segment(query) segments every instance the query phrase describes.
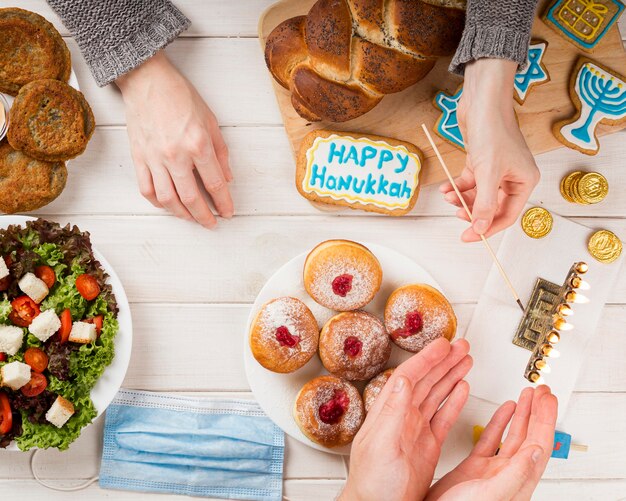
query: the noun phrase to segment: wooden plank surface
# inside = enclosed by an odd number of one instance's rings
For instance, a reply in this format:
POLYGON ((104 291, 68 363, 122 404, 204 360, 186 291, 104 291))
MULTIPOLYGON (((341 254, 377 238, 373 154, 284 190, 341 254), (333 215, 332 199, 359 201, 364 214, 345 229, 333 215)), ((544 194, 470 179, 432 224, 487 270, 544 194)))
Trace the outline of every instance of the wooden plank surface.
MULTIPOLYGON (((222 223, 217 231, 209 232, 194 224, 163 216, 56 216, 50 218, 64 223, 70 221, 90 230, 95 244, 114 266, 121 278, 132 302, 173 302, 250 303, 270 276, 289 259, 312 248, 322 240, 341 237, 364 242, 372 241, 381 242, 422 264, 441 285, 451 301, 459 303, 475 303, 492 264, 480 244, 467 245, 459 242, 459 235, 466 225, 462 221, 449 217, 427 217, 400 219, 320 216, 314 217, 279 216, 241 217, 222 223)), ((626 219, 577 218, 574 220, 592 228, 605 227, 626 238, 626 219)), ((626 303, 626 269, 622 269, 617 285, 610 296, 610 303, 626 303)), ((497 249, 501 236, 491 238, 493 247, 497 249)))
MULTIPOLYGON (((626 191, 618 188, 626 183, 623 150, 626 132, 621 132, 602 138, 602 150, 597 156, 588 157, 571 150, 555 150, 536 157, 542 176, 542 181, 533 193, 532 200, 563 216, 622 217, 626 212, 626 191), (573 170, 595 170, 603 173, 609 181, 610 194, 603 202, 592 206, 583 206, 566 202, 559 194, 559 179, 573 170)), ((282 128, 269 126, 257 127, 223 127, 223 134, 230 148, 231 164, 236 180, 231 186, 237 215, 281 215, 320 216, 324 215, 299 195, 294 184, 295 169, 288 141, 282 128)), ((103 215, 123 214, 164 215, 165 211, 155 208, 141 197, 136 187, 134 170, 128 149, 125 127, 98 127, 84 155, 72 161, 69 166, 68 187, 58 199, 37 213, 49 215, 60 214, 103 215)), ((436 185, 422 189, 412 216, 453 216, 456 210, 443 200, 436 185)), ((375 217, 362 212, 347 209, 340 214, 357 217, 375 217)))
MULTIPOLYGON (((212 233, 175 219, 146 203, 137 192, 127 144, 124 112, 119 93, 111 86, 101 89, 95 85, 74 42, 68 38, 80 84, 93 106, 99 126, 86 154, 71 163, 68 187, 61 198, 37 214, 62 222, 71 221, 92 232, 94 240, 119 273, 129 293, 135 328, 135 349, 124 385, 132 388, 251 398, 241 359, 248 308, 268 276, 289 258, 323 239, 336 236, 383 242, 423 264, 441 282, 455 304, 461 332, 469 321, 490 265, 480 246, 461 244, 457 239, 464 225, 452 217, 454 211, 442 201, 435 187, 424 189, 412 216, 402 222, 349 211, 337 218, 319 213, 295 193, 291 152, 256 38, 258 17, 273 0, 239 0, 235 2, 192 0, 174 1, 194 22, 192 28, 167 49, 174 62, 192 79, 218 116, 231 151, 236 180, 232 188, 239 217, 212 233), (171 344, 172 335, 185 342, 171 344)), ((626 363, 626 336, 622 335, 626 317, 626 276, 620 277, 600 325, 600 334, 578 380, 565 428, 592 449, 567 461, 552 461, 533 499, 613 500, 626 499, 626 363)), ((540 155, 537 159, 544 177, 532 198, 554 211, 593 227, 608 227, 626 238, 625 143, 625 131, 602 139, 602 152, 594 159, 563 149, 540 155), (590 208, 568 204, 558 196, 558 182, 563 174, 578 168, 601 171, 610 180, 611 194, 604 202, 590 208)), ((332 500, 343 484, 344 466, 339 458, 321 453, 287 439, 284 494, 293 501, 332 500)), ((0 452, 0 490, 7 499, 119 500, 162 499, 158 496, 102 490, 95 485, 80 493, 49 492, 32 480, 28 464, 29 454, 0 452)), ((103 420, 99 420, 65 453, 46 451, 37 459, 42 476, 69 484, 97 474, 100 458, 103 420)), ((468 447, 467 425, 452 438, 453 451, 447 451, 436 475, 443 474, 468 447)), ((0 7, 15 5, 42 13, 68 34, 43 0, 0 0, 0 7)), ((626 31, 626 16, 620 20, 623 35, 626 31)))
MULTIPOLYGON (((582 483, 574 481, 543 481, 538 488, 534 497, 534 501, 553 501, 557 499, 567 499, 579 501, 613 501, 625 499, 624 495, 615 494, 619 492, 626 492, 626 482, 621 480, 594 481, 582 483)), ((334 500, 344 484, 339 481, 331 481, 287 480, 285 484, 285 499, 303 501, 318 501, 322 499, 334 500)), ((118 501, 138 501, 147 497, 139 493, 100 490, 97 486, 93 486, 81 493, 65 493, 53 492, 46 497, 51 501, 59 501, 89 499, 96 501, 114 499, 118 501)), ((41 488, 33 481, 0 481, 0 488, 7 492, 17 492, 18 488, 23 496, 41 496, 41 488)), ((185 501, 190 498, 183 496, 169 496, 167 500, 176 501, 185 501)), ((67 486, 81 482, 67 481, 59 484, 67 486)))
MULTIPOLYGON (((421 180, 423 186, 439 182, 445 178, 433 151, 419 125, 424 122, 431 130, 441 113, 431 105, 435 95, 441 89, 452 95, 461 82, 460 78, 447 72, 451 58, 441 58, 430 73, 421 81, 402 92, 385 96, 381 103, 365 115, 344 123, 337 124, 326 122, 310 123, 299 116, 291 104, 291 93, 274 81, 273 86, 282 115, 284 124, 295 155, 303 139, 310 131, 320 128, 392 137, 413 143, 424 151, 425 165, 421 180)), ((564 147, 552 134, 552 123, 573 116, 575 111, 568 90, 572 69, 581 52, 549 27, 541 19, 536 19, 532 31, 533 38, 547 41, 549 45, 543 60, 550 75, 550 82, 533 88, 523 106, 515 105, 521 128, 531 151, 536 154, 564 147)), ((296 15, 306 14, 316 0, 281 0, 267 10, 259 26, 261 44, 279 23, 296 15)), ((597 46, 593 55, 594 59, 616 70, 626 67, 626 57, 618 27, 614 26, 597 46)), ((439 137, 434 136, 440 151, 453 174, 459 174, 465 164, 465 153, 439 137)), ((612 126, 600 125, 597 130, 598 136, 613 133, 624 128, 626 124, 612 126)), ((542 0, 538 11, 542 12, 548 0, 542 0)))

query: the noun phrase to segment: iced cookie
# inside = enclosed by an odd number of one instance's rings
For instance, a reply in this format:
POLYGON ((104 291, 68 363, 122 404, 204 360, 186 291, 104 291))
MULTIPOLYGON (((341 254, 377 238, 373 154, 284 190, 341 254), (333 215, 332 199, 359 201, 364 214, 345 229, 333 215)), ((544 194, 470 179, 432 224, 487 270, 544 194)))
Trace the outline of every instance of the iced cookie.
POLYGON ((383 137, 353 133, 342 133, 323 130, 310 132, 304 139, 297 158, 296 185, 301 195, 311 201, 396 216, 404 215, 410 211, 416 203, 420 187, 419 179, 422 168, 422 155, 420 150, 410 143, 383 137))
POLYGON ((442 91, 437 93, 433 101, 434 106, 442 113, 435 125, 434 132, 449 143, 464 151, 465 145, 458 122, 457 109, 462 94, 463 88, 461 85, 451 97, 442 91))
POLYGON ((624 9, 624 4, 619 0, 553 0, 543 15, 544 22, 559 34, 579 48, 587 52, 593 52, 596 46, 608 31, 616 22, 624 9))
POLYGON ((588 58, 580 57, 575 67, 569 85, 570 96, 577 111, 574 117, 556 123, 553 127, 554 136, 565 145, 588 155, 594 155, 598 153, 600 147, 596 134, 596 127, 601 123, 612 125, 617 125, 626 121, 626 77, 588 58))
POLYGON ((514 97, 519 104, 523 104, 527 97, 533 87, 549 82, 550 78, 548 71, 543 62, 543 59, 548 46, 547 42, 537 40, 533 40, 530 45, 528 54, 527 65, 525 69, 517 73, 514 80, 514 97))

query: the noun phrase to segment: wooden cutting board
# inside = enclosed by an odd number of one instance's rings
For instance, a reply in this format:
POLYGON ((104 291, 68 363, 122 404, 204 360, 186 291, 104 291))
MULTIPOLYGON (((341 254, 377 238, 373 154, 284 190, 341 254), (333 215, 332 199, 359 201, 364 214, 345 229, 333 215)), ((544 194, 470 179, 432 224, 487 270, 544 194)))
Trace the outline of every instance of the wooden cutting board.
MULTIPOLYGON (((386 96, 378 106, 368 113, 351 121, 339 124, 323 122, 310 124, 296 113, 291 105, 289 92, 273 81, 273 83, 286 131, 295 155, 304 136, 312 130, 320 128, 343 131, 368 133, 395 138, 413 143, 424 151, 425 165, 422 180, 423 185, 441 182, 445 177, 427 140, 419 126, 423 123, 432 128, 441 113, 433 107, 432 101, 438 90, 444 90, 449 94, 453 93, 461 82, 461 78, 448 72, 450 58, 442 58, 422 81, 400 93, 386 96)), ((515 105, 522 131, 532 152, 537 154, 565 146, 554 138, 551 128, 553 123, 574 115, 574 107, 567 92, 572 69, 579 55, 584 54, 537 18, 533 26, 532 37, 550 43, 543 59, 551 78, 551 82, 532 88, 524 105, 515 105)), ((264 50, 266 38, 279 23, 291 17, 306 14, 316 0, 281 0, 267 9, 260 19, 259 34, 261 45, 264 50)), ((616 22, 590 57, 623 74, 626 70, 626 54, 616 22)), ((459 174, 465 164, 465 153, 434 135, 440 150, 453 174, 459 174)), ((599 125, 597 131, 599 137, 626 128, 626 124, 616 126, 599 125)), ((547 0, 540 2, 539 14, 544 11, 547 0)))

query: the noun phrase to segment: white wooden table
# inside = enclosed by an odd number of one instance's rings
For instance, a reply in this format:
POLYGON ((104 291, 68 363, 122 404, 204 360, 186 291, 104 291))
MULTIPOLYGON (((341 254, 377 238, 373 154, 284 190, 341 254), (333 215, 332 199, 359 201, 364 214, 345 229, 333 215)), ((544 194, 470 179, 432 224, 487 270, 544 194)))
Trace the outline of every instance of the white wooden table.
MULTIPOLYGON (((293 185, 293 161, 258 44, 256 27, 259 15, 274 0, 174 0, 193 21, 193 27, 167 49, 172 60, 195 84, 218 116, 230 149, 236 182, 232 188, 238 216, 212 232, 176 219, 153 207, 139 196, 128 148, 122 102, 116 88, 97 89, 73 40, 43 0, 0 0, 1 7, 15 5, 39 12, 53 22, 67 38, 80 83, 95 112, 98 127, 86 153, 71 164, 67 189, 58 200, 36 214, 61 222, 70 221, 91 232, 94 241, 120 275, 130 298, 135 328, 134 351, 124 387, 150 390, 250 396, 241 358, 248 308, 266 279, 287 260, 324 239, 338 237, 381 242, 412 257, 428 269, 447 292, 460 319, 460 332, 464 332, 491 264, 481 245, 462 245, 458 238, 464 226, 433 187, 423 190, 413 215, 399 220, 352 213, 337 218, 319 213, 298 195, 293 185)), ((591 448, 587 454, 575 454, 567 461, 552 461, 536 494, 536 499, 615 500, 626 496, 626 269, 607 305, 596 352, 590 354, 577 385, 568 416, 569 427, 591 448)), ((602 139, 602 151, 595 159, 562 149, 537 158, 544 178, 532 198, 559 213, 595 227, 606 227, 626 238, 626 131, 602 139), (611 196, 599 206, 583 207, 566 203, 559 195, 558 184, 563 173, 578 167, 599 170, 610 180, 611 196)), ((288 438, 286 448, 285 495, 294 500, 331 500, 343 483, 344 469, 339 457, 319 453, 288 438)), ((101 490, 96 484, 81 493, 48 492, 31 478, 27 454, 1 451, 0 456, 0 487, 1 499, 101 499, 132 500, 155 496, 101 490)), ((38 457, 41 476, 68 485, 98 474, 103 420, 98 421, 65 454, 47 450, 38 457)), ((444 457, 437 476, 453 467, 444 457)), ((626 16, 622 18, 622 33, 626 33, 626 16)))

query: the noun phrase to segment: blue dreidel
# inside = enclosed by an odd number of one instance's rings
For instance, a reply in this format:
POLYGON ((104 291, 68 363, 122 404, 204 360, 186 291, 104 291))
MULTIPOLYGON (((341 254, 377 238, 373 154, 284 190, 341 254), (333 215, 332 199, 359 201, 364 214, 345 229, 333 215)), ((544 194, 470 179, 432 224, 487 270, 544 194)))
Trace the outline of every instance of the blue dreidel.
MULTIPOLYGON (((556 430, 554 438, 554 443, 551 457, 554 458, 568 459, 570 450, 574 450, 582 452, 587 452, 588 448, 586 445, 576 444, 572 444, 570 435, 556 430)), ((476 425, 473 429, 473 442, 475 446, 484 430, 482 426, 476 425)))

